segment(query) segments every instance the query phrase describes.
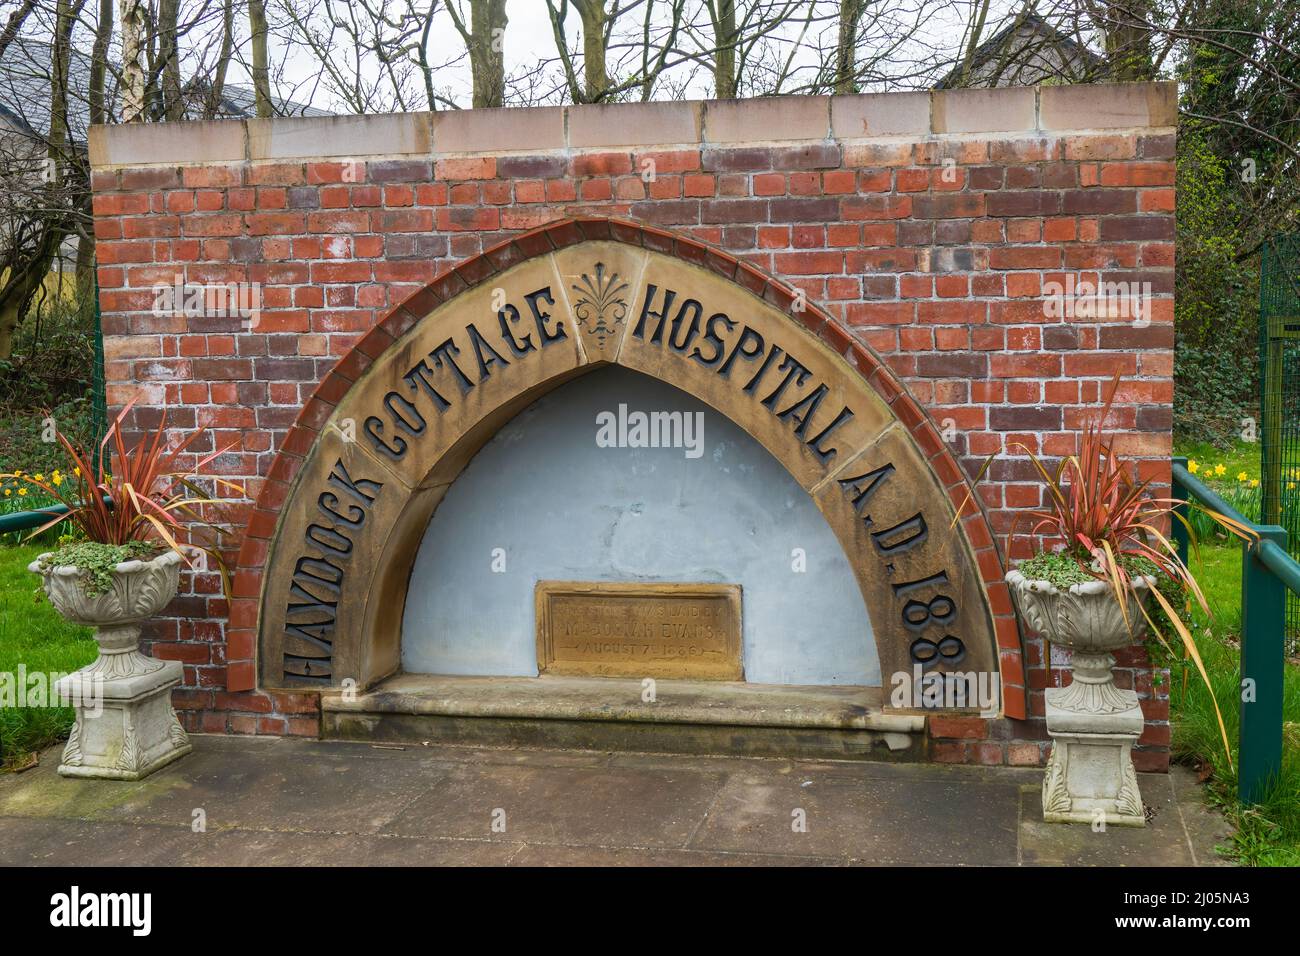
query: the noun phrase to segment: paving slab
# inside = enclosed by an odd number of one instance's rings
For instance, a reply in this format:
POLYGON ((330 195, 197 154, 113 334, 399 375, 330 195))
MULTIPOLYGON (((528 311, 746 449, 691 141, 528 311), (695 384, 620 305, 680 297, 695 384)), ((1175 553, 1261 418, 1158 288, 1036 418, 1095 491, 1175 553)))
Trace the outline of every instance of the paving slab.
POLYGON ((932 774, 888 778, 864 775, 857 779, 800 771, 778 778, 761 771, 733 775, 691 847, 740 851, 775 851, 793 855, 836 857, 855 862, 990 865, 1016 865, 1017 859, 1018 788, 1013 781, 999 786, 974 785, 932 774))
POLYGON ((548 844, 655 847, 684 847, 725 782, 724 775, 693 772, 629 771, 606 767, 592 769, 517 767, 468 765, 452 772, 393 821, 393 831, 400 834, 471 838, 489 837, 501 841, 548 844))
POLYGON ((1141 776, 1142 791, 1152 814, 1148 828, 1094 832, 1088 827, 1042 823, 1039 770, 519 748, 466 747, 443 744, 391 746, 309 740, 195 735, 193 754, 138 783, 59 778, 57 748, 48 750, 35 770, 0 776, 0 865, 80 865, 88 845, 108 865, 257 866, 492 866, 1039 865, 1222 865, 1217 848, 1231 835, 1222 817, 1206 804, 1191 771, 1141 776))

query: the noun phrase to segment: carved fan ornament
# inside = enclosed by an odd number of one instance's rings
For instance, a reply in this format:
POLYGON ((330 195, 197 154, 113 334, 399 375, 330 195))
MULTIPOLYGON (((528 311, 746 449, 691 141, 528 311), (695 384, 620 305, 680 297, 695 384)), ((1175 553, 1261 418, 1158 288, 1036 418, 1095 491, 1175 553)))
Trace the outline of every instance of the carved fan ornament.
POLYGON ((1121 814, 1138 817, 1144 816, 1144 808, 1141 798, 1135 770, 1131 760, 1121 758, 1120 769, 1122 783, 1116 798, 1116 807, 1121 814))
POLYGON ((595 265, 595 279, 586 273, 582 274, 580 284, 574 284, 571 288, 580 295, 574 306, 574 312, 580 326, 594 337, 599 347, 603 350, 608 340, 621 330, 628 308, 625 294, 630 287, 616 272, 606 276, 606 265, 598 261, 595 265))
POLYGON ((79 767, 84 762, 80 744, 81 732, 81 717, 79 713, 72 725, 69 737, 63 753, 62 763, 69 766, 79 767))
POLYGON ((1044 813, 1069 813, 1072 809, 1072 801, 1066 779, 1066 760, 1059 747, 1054 747, 1049 758, 1042 785, 1042 800, 1044 813))
POLYGON ((122 746, 116 765, 118 769, 125 771, 135 771, 139 769, 140 759, 139 743, 134 722, 129 714, 126 716, 122 746))

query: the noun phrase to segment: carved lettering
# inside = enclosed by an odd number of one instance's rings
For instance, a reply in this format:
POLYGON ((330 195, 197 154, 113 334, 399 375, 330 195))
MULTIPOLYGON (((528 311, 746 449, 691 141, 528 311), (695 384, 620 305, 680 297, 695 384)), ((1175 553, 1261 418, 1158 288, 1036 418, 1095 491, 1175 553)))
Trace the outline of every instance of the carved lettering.
POLYGON ((331 681, 333 672, 333 636, 337 622, 337 614, 354 545, 353 540, 345 531, 354 532, 364 526, 370 511, 383 487, 383 482, 351 475, 341 459, 337 459, 325 482, 338 491, 324 490, 317 493, 317 506, 323 520, 309 524, 305 532, 305 543, 312 551, 300 555, 295 561, 293 574, 287 584, 288 598, 285 605, 284 646, 282 669, 285 677, 323 684, 331 681), (340 493, 349 500, 345 509, 340 511, 340 493))

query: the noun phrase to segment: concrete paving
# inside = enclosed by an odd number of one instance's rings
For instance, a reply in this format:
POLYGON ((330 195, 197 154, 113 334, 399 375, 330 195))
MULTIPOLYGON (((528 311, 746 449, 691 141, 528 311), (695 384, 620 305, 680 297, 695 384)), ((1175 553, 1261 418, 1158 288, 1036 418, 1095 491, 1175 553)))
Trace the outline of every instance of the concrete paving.
POLYGON ((1185 866, 1222 864, 1214 848, 1228 836, 1226 823, 1206 806, 1188 771, 1140 777, 1151 820, 1147 828, 1094 832, 1087 826, 1050 825, 1041 822, 1040 771, 910 764, 413 745, 397 746, 290 739, 194 736, 194 753, 141 782, 66 780, 56 774, 59 749, 45 752, 37 769, 0 777, 0 865, 153 864, 217 866, 236 865, 1132 865, 1185 866))

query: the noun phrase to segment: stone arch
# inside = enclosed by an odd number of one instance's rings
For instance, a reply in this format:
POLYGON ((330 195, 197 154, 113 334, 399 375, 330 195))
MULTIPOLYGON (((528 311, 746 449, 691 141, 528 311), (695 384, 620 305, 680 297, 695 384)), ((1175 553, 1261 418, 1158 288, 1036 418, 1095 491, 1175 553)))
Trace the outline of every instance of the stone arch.
POLYGON ((882 675, 906 671, 941 645, 945 654, 931 668, 999 673, 1004 714, 1024 718, 1024 684, 1018 634, 992 533, 982 512, 968 504, 969 484, 932 421, 883 361, 797 290, 720 250, 688 237, 621 219, 568 219, 513 237, 450 270, 390 312, 324 377, 286 437, 262 486, 237 562, 228 633, 228 689, 327 688, 351 677, 363 688, 395 671, 400 659, 400 625, 408 571, 433 509, 466 463, 503 423, 548 390, 586 371, 614 362, 670 382, 728 416, 763 444, 812 496, 841 543, 859 581, 874 630, 882 675), (963 501, 967 516, 952 522, 963 501))

